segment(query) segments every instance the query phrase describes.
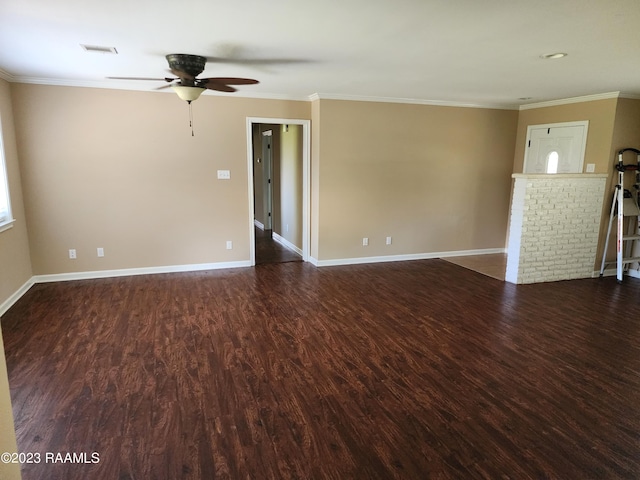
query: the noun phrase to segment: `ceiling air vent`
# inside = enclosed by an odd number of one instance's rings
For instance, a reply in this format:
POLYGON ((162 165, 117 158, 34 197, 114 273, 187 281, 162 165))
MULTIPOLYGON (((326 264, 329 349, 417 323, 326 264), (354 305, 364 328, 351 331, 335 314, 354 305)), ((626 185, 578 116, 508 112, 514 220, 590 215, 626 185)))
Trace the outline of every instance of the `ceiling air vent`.
POLYGON ((111 47, 91 45, 87 45, 81 44, 81 46, 85 51, 90 52, 108 54, 116 54, 118 53, 115 47, 111 47))

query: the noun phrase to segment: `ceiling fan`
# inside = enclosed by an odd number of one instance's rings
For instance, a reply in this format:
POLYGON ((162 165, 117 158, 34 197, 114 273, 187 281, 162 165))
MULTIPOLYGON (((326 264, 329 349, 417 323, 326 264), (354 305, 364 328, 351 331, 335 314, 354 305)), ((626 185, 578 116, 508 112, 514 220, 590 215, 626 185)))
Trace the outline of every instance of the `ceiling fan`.
POLYGON ((204 70, 207 58, 199 55, 183 54, 167 54, 166 58, 168 62, 170 71, 175 77, 154 78, 140 77, 108 77, 109 79, 132 80, 153 80, 164 81, 170 84, 157 88, 160 89, 171 87, 181 99, 190 103, 198 98, 207 89, 218 91, 231 93, 238 90, 231 85, 251 85, 259 83, 257 80, 245 78, 223 77, 197 78, 204 70))
POLYGON ((207 89, 231 93, 238 90, 230 85, 250 85, 260 83, 256 80, 246 78, 224 77, 196 78, 204 71, 207 58, 199 55, 183 54, 170 54, 165 56, 168 62, 170 71, 175 77, 154 78, 138 77, 108 77, 109 79, 166 81, 168 85, 160 86, 158 90, 171 87, 181 99, 186 101, 189 105, 189 117, 192 137, 194 135, 191 102, 198 99, 201 94, 207 89))

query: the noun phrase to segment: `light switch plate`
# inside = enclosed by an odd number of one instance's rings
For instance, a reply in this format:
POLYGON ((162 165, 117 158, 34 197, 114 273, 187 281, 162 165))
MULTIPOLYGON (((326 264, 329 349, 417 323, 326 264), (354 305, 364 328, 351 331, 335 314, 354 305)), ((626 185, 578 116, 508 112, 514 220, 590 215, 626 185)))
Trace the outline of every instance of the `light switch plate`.
POLYGON ((220 179, 230 179, 230 171, 228 170, 217 170, 217 178, 220 179))
POLYGON ((594 173, 595 171, 595 164, 591 163, 588 163, 586 166, 586 172, 589 173, 594 173))

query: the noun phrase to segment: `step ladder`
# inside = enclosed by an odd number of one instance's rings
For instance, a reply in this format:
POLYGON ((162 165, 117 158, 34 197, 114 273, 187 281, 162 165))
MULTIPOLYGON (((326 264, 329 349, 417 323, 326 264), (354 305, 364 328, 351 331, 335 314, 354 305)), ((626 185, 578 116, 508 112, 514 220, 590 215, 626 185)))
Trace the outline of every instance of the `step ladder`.
POLYGON ((616 270, 617 282, 622 283, 624 273, 628 271, 630 264, 640 261, 640 256, 632 256, 636 251, 636 245, 640 245, 640 210, 638 201, 640 193, 640 150, 632 148, 626 148, 618 151, 618 161, 615 167, 618 174, 618 182, 615 188, 611 209, 609 222, 603 255, 600 276, 604 275, 605 263, 614 217, 617 217, 616 252, 616 270), (635 172, 634 182, 630 190, 624 188, 624 176, 625 172, 635 172), (637 159, 635 164, 624 164, 623 156, 626 151, 636 153, 637 159), (624 231, 625 217, 628 224, 626 235, 624 231))

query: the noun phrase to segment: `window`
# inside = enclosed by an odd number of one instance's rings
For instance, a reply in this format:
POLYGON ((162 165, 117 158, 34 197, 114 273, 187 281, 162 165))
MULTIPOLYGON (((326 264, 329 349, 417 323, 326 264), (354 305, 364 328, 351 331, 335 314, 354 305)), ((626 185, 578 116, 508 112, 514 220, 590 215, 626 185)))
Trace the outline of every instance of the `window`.
MULTIPOLYGON (((2 140, 2 135, 0 134, 0 232, 9 228, 10 228, 14 221, 12 217, 11 210, 8 182, 4 152, 4 146, 2 140)), ((1 124, 0 126, 0 132, 1 134, 1 124)))
POLYGON ((559 155, 557 151, 551 151, 547 156, 547 164, 546 173, 549 174, 556 174, 558 169, 558 167, 559 155))

